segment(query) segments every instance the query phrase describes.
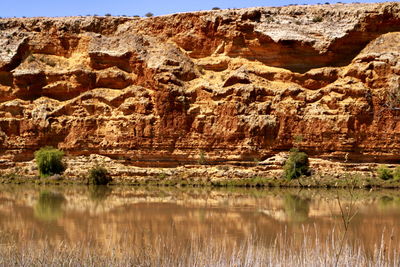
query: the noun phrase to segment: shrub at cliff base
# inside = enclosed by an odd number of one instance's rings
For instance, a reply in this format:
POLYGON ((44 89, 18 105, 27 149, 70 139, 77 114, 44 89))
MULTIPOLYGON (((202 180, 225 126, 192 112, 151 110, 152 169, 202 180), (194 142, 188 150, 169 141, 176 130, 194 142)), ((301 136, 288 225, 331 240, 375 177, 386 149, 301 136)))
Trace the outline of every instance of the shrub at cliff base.
POLYGON ((309 163, 308 156, 305 152, 299 152, 298 149, 292 149, 288 159, 286 161, 284 167, 284 174, 286 178, 286 179, 290 180, 298 178, 303 175, 307 175, 306 176, 310 175, 309 163))
POLYGON ((34 153, 37 166, 39 171, 39 176, 44 177, 50 176, 56 174, 61 174, 65 169, 65 167, 63 163, 62 164, 62 159, 64 155, 64 152, 52 147, 44 147, 34 153))
POLYGON ((393 179, 396 181, 400 180, 400 166, 397 166, 393 171, 393 179))
POLYGON ((393 171, 386 166, 384 165, 380 165, 377 169, 378 177, 383 180, 389 180, 393 178, 393 171))
POLYGON ((88 180, 89 184, 94 185, 107 185, 110 181, 111 183, 112 179, 109 174, 106 168, 100 166, 96 166, 92 168, 91 168, 88 173, 88 180))
POLYGON ((396 167, 395 169, 391 169, 389 168, 385 165, 379 165, 377 169, 378 177, 383 180, 389 180, 393 179, 397 181, 398 180, 400 180, 400 166, 396 167))

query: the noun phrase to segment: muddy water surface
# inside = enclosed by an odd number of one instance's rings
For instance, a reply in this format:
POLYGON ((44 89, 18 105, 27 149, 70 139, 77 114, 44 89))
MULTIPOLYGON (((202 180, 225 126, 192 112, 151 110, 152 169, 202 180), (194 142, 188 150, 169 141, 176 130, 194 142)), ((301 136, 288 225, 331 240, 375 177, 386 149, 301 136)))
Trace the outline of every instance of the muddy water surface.
POLYGON ((22 246, 28 243, 39 246, 45 243, 51 246, 57 246, 61 243, 68 247, 80 243, 103 251, 133 249, 141 249, 153 245, 161 240, 165 246, 175 247, 184 246, 195 239, 210 240, 228 247, 240 246, 246 240, 252 239, 268 247, 280 238, 287 238, 294 249, 300 249, 308 244, 304 242, 304 236, 320 239, 322 245, 332 236, 341 236, 344 232, 343 216, 354 215, 349 225, 349 230, 346 238, 350 244, 363 247, 367 254, 378 245, 395 247, 400 245, 400 192, 392 191, 359 191, 337 190, 211 189, 122 187, 79 187, 11 185, 0 185, 0 245, 22 246))

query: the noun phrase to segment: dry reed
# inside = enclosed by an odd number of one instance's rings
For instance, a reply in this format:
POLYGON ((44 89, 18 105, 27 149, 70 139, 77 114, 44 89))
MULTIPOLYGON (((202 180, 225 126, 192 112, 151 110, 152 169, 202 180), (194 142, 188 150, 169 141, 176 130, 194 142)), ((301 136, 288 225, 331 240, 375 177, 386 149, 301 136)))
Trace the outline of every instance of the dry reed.
POLYGON ((141 244, 130 245, 126 243, 118 245, 111 243, 101 247, 89 242, 77 244, 69 244, 62 242, 55 245, 48 242, 27 242, 23 245, 11 244, 0 244, 0 266, 149 266, 241 266, 245 267, 262 266, 335 266, 337 258, 337 249, 343 249, 337 266, 400 266, 399 244, 385 244, 386 236, 383 232, 381 242, 375 246, 372 252, 364 249, 362 244, 341 243, 340 232, 332 234, 323 240, 319 238, 317 230, 303 229, 303 233, 297 237, 289 236, 285 233, 279 234, 273 243, 266 243, 254 238, 247 239, 238 245, 211 238, 192 237, 188 242, 177 245, 173 245, 160 236, 151 241, 145 241, 141 244))

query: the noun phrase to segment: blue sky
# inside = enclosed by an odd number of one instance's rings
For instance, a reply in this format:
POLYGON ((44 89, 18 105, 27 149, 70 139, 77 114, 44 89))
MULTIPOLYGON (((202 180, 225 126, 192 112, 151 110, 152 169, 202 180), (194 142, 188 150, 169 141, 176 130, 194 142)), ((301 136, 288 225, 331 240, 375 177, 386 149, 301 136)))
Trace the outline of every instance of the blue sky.
MULTIPOLYGON (((312 4, 329 2, 334 4, 338 1, 320 0, 294 0, 288 1, 284 0, 280 1, 272 0, 204 0, 197 1, 183 0, 149 0, 145 1, 125 0, 31 0, 0 0, 3 3, 0 12, 0 17, 20 17, 24 16, 28 17, 43 16, 63 16, 86 15, 94 15, 92 14, 102 15, 109 13, 113 15, 126 15, 130 16, 137 15, 142 16, 148 12, 152 12, 155 15, 160 15, 190 11, 207 10, 214 7, 227 8, 236 8, 262 6, 281 6, 291 4, 312 4)), ((385 1, 362 0, 357 2, 383 2, 385 1)), ((337 0, 346 3, 350 3, 355 1, 337 0)))

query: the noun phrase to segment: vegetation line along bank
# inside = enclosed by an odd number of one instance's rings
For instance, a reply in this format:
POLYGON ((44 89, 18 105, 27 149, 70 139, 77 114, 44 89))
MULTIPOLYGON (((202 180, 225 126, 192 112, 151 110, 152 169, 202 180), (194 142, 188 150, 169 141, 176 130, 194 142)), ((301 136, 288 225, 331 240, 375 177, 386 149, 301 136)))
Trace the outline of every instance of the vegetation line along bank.
MULTIPOLYGON (((318 188, 342 188, 346 187, 367 188, 398 188, 400 184, 397 174, 397 168, 393 170, 385 166, 379 166, 375 172, 379 179, 364 175, 348 174, 338 177, 332 175, 320 176, 314 173, 310 166, 307 154, 298 150, 298 148, 293 148, 279 170, 277 170, 278 176, 257 176, 247 170, 257 167, 246 167, 239 169, 251 175, 245 177, 234 177, 243 175, 243 173, 229 174, 236 166, 213 166, 207 165, 206 160, 199 161, 199 165, 173 172, 169 169, 157 168, 157 172, 139 176, 123 177, 113 176, 105 166, 98 162, 88 164, 80 168, 83 174, 77 177, 72 173, 63 174, 69 165, 65 162, 64 153, 52 147, 44 147, 35 152, 35 161, 37 172, 37 177, 27 177, 22 174, 11 173, 2 176, 0 180, 3 183, 28 183, 51 184, 89 184, 93 185, 120 184, 139 186, 188 186, 193 187, 202 186, 225 187, 295 187, 318 188), (220 171, 220 177, 212 177, 211 169, 220 171)), ((106 166, 113 167, 113 163, 108 162, 106 166)))

